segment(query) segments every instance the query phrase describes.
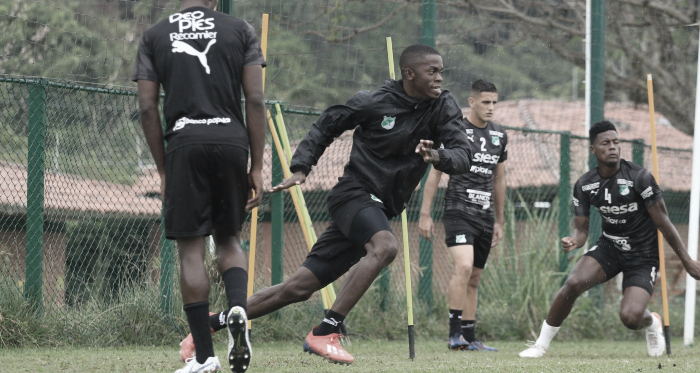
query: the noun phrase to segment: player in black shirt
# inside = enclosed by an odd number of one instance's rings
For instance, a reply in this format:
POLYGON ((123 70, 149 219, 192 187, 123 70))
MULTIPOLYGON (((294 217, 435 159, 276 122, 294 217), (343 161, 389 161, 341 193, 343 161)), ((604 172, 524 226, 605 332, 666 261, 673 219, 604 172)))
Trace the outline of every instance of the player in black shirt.
POLYGON ((648 170, 620 158, 620 148, 618 135, 613 124, 603 120, 590 128, 591 151, 596 157, 599 166, 584 174, 575 184, 573 201, 575 212, 575 228, 572 236, 561 239, 564 251, 569 252, 584 245, 588 235, 590 206, 594 206, 601 214, 603 232, 597 243, 577 263, 564 285, 556 295, 537 341, 529 348, 520 353, 520 357, 543 357, 552 339, 571 310, 576 299, 586 290, 612 279, 619 273, 623 272, 623 297, 620 307, 620 319, 627 328, 635 330, 646 329, 647 348, 649 356, 662 356, 665 345, 660 316, 646 309, 655 284, 659 262, 657 240, 657 227, 664 236, 680 259, 688 274, 700 280, 700 262, 691 259, 677 231, 670 221, 661 192, 654 178, 648 170))
POLYGON ((465 133, 462 128, 460 108, 452 94, 441 89, 443 64, 439 52, 427 46, 411 45, 402 52, 399 63, 403 79, 399 81, 388 80, 378 91, 360 91, 343 105, 333 105, 324 111, 296 150, 291 163, 292 176, 270 190, 274 193, 302 183, 329 145, 346 130, 354 130, 352 151, 343 175, 330 192, 328 202, 332 223, 320 237, 302 266, 283 283, 258 291, 248 299, 248 314, 250 318, 260 317, 290 304, 306 300, 313 294, 349 271, 334 303, 321 324, 308 334, 304 343, 304 350, 338 363, 350 364, 355 360, 337 341, 341 337, 339 325, 372 283, 382 269, 392 262, 398 252, 398 244, 390 229, 389 220, 399 214, 430 163, 446 173, 463 173, 469 169, 470 154, 465 133), (444 144, 444 149, 432 149, 434 144, 444 144))
POLYGON ((176 240, 181 268, 180 281, 183 303, 196 353, 194 359, 190 350, 186 366, 176 372, 220 372, 219 360, 214 354, 209 322, 209 281, 204 264, 205 237, 212 234, 217 250, 217 266, 222 276, 230 309, 226 317, 229 327, 229 367, 236 372, 244 372, 250 363, 251 349, 246 330, 247 256, 240 246, 239 234, 247 211, 259 205, 263 192, 261 172, 264 146, 265 110, 262 92, 262 69, 265 65, 258 40, 251 26, 244 21, 215 11, 217 0, 183 0, 179 11, 145 31, 140 42, 133 77, 138 83, 139 102, 142 126, 160 176, 164 210, 166 237, 176 240), (166 129, 163 135, 158 105, 160 84, 165 91, 164 110, 166 129), (245 124, 241 108, 241 87, 245 96, 245 124), (249 173, 247 169, 249 149, 251 165, 249 173), (167 152, 163 142, 164 138, 167 142, 167 152))
MULTIPOLYGON (((498 351, 475 338, 474 328, 478 296, 478 285, 491 248, 499 242, 503 234, 505 188, 505 161, 507 157, 507 136, 503 129, 491 121, 498 98, 497 89, 493 83, 478 79, 472 86, 469 101, 471 111, 468 118, 464 118, 465 130, 472 148, 472 160, 469 173, 450 176, 445 199, 445 211, 443 220, 445 228, 445 239, 454 264, 454 270, 448 288, 449 324, 448 348, 456 350, 498 351)), ((435 232, 431 214, 431 206, 443 172, 432 168, 425 184, 419 227, 420 234, 429 240, 435 232)))

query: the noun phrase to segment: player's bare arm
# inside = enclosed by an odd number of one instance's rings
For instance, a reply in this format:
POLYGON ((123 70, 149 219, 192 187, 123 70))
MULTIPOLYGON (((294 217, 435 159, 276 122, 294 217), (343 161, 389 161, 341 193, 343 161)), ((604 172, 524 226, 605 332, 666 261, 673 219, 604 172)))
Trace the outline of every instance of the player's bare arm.
POLYGON ((562 247, 564 252, 568 253, 574 250, 583 246, 587 238, 589 230, 589 217, 585 217, 575 216, 575 227, 573 232, 571 236, 565 237, 561 239, 562 247))
POLYGON ((305 182, 306 176, 303 172, 299 171, 294 173, 291 177, 285 180, 281 183, 274 187, 269 190, 270 193, 274 193, 283 190, 287 189, 295 185, 300 185, 305 182))
POLYGON ((648 208, 647 209, 652 219, 681 261, 688 274, 697 280, 700 280, 700 262, 691 259, 679 234, 675 227, 671 222, 663 199, 661 199, 648 208))
POLYGON ((497 164, 494 175, 494 206, 495 220, 491 247, 495 247, 499 243, 503 236, 504 216, 504 210, 506 189, 505 174, 505 163, 503 162, 497 164))
POLYGON ((145 137, 152 155, 160 177, 161 198, 164 198, 165 186, 166 181, 165 176, 165 148, 163 138, 163 132, 158 105, 160 88, 159 83, 147 80, 138 80, 137 84, 140 113, 141 122, 145 137))
POLYGON ((262 199, 263 193, 262 168, 265 139, 265 107, 262 88, 262 65, 250 65, 243 68, 242 84, 243 92, 245 96, 245 103, 246 121, 250 150, 251 165, 248 177, 249 185, 254 194, 249 192, 248 200, 245 209, 248 211, 259 205, 262 199))
POLYGON ((434 144, 434 142, 430 140, 420 140, 420 143, 416 147, 415 152, 420 155, 425 163, 429 163, 434 165, 439 163, 440 157, 438 151, 432 148, 434 144))
POLYGON ((435 233, 435 229, 431 215, 431 207, 443 172, 433 168, 430 171, 424 187, 422 204, 421 207, 419 223, 419 233, 426 239, 430 240, 435 233))

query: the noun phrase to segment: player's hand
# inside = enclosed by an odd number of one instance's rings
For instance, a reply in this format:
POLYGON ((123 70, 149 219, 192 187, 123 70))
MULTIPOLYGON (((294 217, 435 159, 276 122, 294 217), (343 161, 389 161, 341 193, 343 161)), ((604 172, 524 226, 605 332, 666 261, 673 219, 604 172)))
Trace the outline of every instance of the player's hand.
POLYGON ((164 202, 165 200, 165 191, 166 181, 166 177, 165 173, 161 173, 163 174, 159 174, 160 178, 160 185, 161 201, 164 202))
POLYGON ((305 182, 306 176, 303 172, 299 171, 294 173, 291 177, 285 180, 281 183, 274 187, 269 190, 270 193, 274 193, 291 187, 294 185, 300 185, 305 182))
POLYGON ((700 280, 700 262, 696 260, 692 260, 687 263, 684 266, 688 274, 696 280, 700 280))
POLYGON ((493 229, 493 233, 491 246, 492 248, 498 245, 503 236, 503 228, 502 224, 496 222, 494 225, 493 229))
POLYGON ((425 163, 429 163, 434 164, 438 163, 440 159, 439 154, 436 150, 432 149, 434 142, 430 140, 420 140, 420 143, 416 147, 415 152, 420 155, 425 163))
POLYGON ((577 248, 577 244, 575 239, 572 237, 565 237, 561 239, 561 241, 563 250, 566 254, 572 251, 577 248))
POLYGON ((421 236, 428 240, 431 240, 433 234, 435 234, 435 230, 432 218, 428 215, 421 214, 419 221, 419 232, 421 236))
POLYGON ((256 207, 260 205, 263 195, 263 184, 261 170, 251 170, 248 176, 249 190, 247 203, 245 209, 247 211, 249 211, 256 207))

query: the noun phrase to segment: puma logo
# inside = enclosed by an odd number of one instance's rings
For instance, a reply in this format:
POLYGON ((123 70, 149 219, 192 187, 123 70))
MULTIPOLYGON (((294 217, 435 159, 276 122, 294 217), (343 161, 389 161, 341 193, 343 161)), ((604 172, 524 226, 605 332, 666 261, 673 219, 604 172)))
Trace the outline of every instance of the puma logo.
POLYGON ((210 69, 208 65, 206 55, 210 47, 215 43, 216 43, 216 39, 211 39, 207 45, 207 46, 203 52, 198 52, 195 48, 184 42, 180 41, 173 41, 172 46, 173 47, 172 52, 175 53, 185 53, 197 57, 204 68, 207 74, 210 74, 210 69))

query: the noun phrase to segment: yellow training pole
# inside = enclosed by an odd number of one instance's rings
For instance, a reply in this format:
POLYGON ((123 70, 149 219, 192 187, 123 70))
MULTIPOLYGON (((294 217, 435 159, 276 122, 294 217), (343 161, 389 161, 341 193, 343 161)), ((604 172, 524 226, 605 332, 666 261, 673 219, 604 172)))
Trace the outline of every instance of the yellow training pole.
MULTIPOLYGON (((252 296, 254 288, 254 273, 256 252, 257 236, 258 206, 252 209, 251 222, 251 228, 249 253, 247 295, 248 298, 252 296)), ((263 17, 261 45, 262 52, 265 60, 267 47, 268 21, 269 15, 263 13, 263 17)), ((262 88, 264 93, 265 81, 265 69, 262 69, 262 88)), ((251 320, 248 320, 248 324, 247 326, 250 331, 251 328, 251 320)), ((255 192, 253 190, 253 196, 255 196, 255 192)))
MULTIPOLYGON (((668 300, 666 280, 663 235, 661 231, 658 231, 659 270, 661 281, 664 333, 666 341, 666 349, 667 355, 671 355, 668 305, 668 300)), ((653 164, 653 171, 656 181, 660 184, 658 164, 658 157, 656 140, 655 123, 654 105, 653 86, 652 75, 648 73, 647 80, 649 110, 651 129, 652 156, 653 164)))
MULTIPOLYGON (((271 132, 280 160, 286 180, 292 176, 292 175, 287 162, 285 154, 271 115, 269 111, 267 113, 268 121, 271 132)), ((294 190, 300 190, 300 185, 293 185, 290 192, 300 223, 309 251, 310 251, 313 245, 310 238, 308 230, 304 223, 303 223, 301 207, 300 203, 298 199, 298 195, 294 190)), ((322 302, 325 309, 330 309, 330 303, 327 288, 321 289, 322 302)))
MULTIPOLYGON (((285 152, 288 165, 290 165, 292 156, 291 149, 280 105, 276 102, 275 107, 276 113, 274 123, 277 125, 280 139, 285 152)), ((297 198, 300 203, 300 208, 303 220, 309 235, 311 242, 311 246, 316 243, 317 239, 308 210, 301 188, 294 188, 294 190, 297 194, 297 198)), ((333 285, 329 284, 327 288, 330 304, 335 303, 336 295, 333 285)))
MULTIPOLYGON (((412 292, 410 266, 410 254, 408 238, 407 216, 405 209, 401 215, 404 260, 405 270, 406 292, 407 303, 408 325, 409 349, 409 355, 410 359, 414 359, 415 355, 414 329, 414 325, 412 303, 412 292)), ((394 65, 392 40, 390 36, 386 38, 390 78, 395 81, 395 70, 394 65)))

